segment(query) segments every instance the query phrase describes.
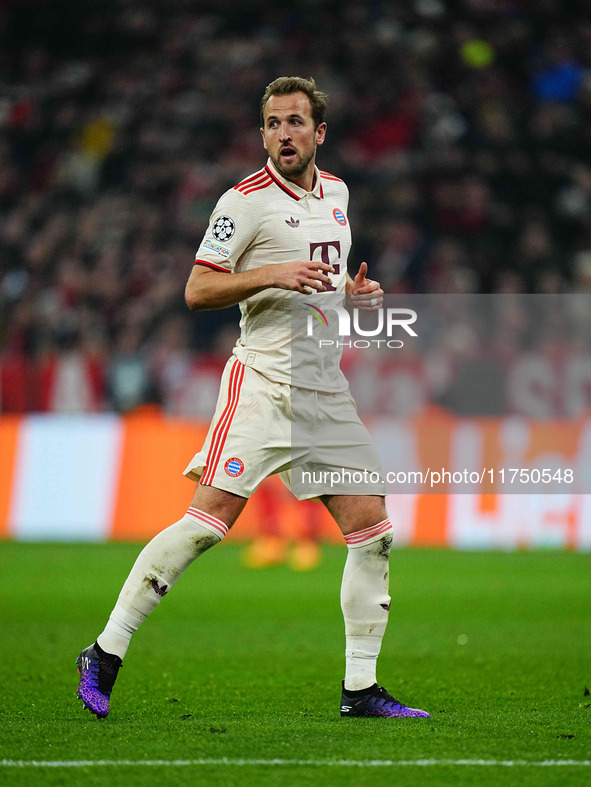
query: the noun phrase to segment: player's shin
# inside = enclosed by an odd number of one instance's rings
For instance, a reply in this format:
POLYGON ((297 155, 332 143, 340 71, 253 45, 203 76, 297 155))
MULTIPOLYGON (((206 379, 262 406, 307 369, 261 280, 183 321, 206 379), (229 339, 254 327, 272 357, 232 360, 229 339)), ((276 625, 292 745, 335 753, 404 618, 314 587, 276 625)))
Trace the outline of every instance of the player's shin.
POLYGON ((132 635, 166 595, 191 563, 208 549, 221 541, 228 529, 222 521, 196 508, 190 508, 183 518, 154 537, 139 555, 124 585, 106 626, 96 641, 105 652, 124 658, 132 635))
POLYGON ((389 586, 389 557, 392 540, 392 525, 387 519, 371 527, 344 536, 349 550, 344 570, 341 591, 341 605, 345 622, 346 644, 346 661, 345 690, 358 691, 369 687, 376 683, 376 664, 387 622, 390 607, 389 586))

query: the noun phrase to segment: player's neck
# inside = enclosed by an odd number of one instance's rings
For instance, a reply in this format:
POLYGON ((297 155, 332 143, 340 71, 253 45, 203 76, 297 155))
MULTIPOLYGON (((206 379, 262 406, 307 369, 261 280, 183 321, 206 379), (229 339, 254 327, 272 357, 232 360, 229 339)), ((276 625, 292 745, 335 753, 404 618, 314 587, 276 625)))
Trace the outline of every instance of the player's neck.
POLYGON ((304 173, 298 177, 290 177, 286 179, 308 192, 311 192, 314 188, 316 184, 316 177, 315 162, 312 161, 304 173))

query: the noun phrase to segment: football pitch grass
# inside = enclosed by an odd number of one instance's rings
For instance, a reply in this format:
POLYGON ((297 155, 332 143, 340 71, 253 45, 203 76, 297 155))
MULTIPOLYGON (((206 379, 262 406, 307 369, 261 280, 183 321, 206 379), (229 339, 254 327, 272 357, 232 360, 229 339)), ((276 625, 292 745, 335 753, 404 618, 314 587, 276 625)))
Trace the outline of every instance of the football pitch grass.
POLYGON ((111 715, 104 721, 91 716, 75 697, 77 678, 74 658, 100 631, 139 548, 128 544, 83 545, 2 543, 5 571, 0 589, 1 650, 0 671, 0 785, 146 784, 269 785, 273 784, 374 785, 474 784, 579 785, 591 783, 591 629, 591 555, 554 552, 520 553, 463 553, 434 550, 394 550, 391 557, 391 614, 379 664, 378 681, 403 702, 431 711, 432 719, 340 719, 339 708, 344 639, 338 592, 346 549, 326 546, 321 567, 307 573, 294 573, 283 567, 251 572, 240 564, 240 546, 223 544, 197 561, 134 638, 113 693, 111 715))

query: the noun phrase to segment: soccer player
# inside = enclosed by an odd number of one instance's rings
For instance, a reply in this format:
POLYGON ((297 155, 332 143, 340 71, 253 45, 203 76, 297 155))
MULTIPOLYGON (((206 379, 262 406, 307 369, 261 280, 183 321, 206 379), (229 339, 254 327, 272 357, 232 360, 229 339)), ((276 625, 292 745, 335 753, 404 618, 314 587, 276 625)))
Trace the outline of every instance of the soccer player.
POLYGON ((241 335, 224 370, 217 407, 205 443, 183 473, 198 484, 191 505, 182 519, 161 532, 142 550, 125 583, 103 633, 77 657, 80 679, 77 695, 96 716, 107 717, 113 685, 133 634, 194 560, 225 537, 261 480, 277 472, 302 500, 320 497, 342 531, 348 550, 340 592, 346 635, 345 670, 340 708, 341 716, 428 717, 427 712, 406 707, 376 683, 376 665, 389 613, 388 563, 393 531, 385 507, 385 488, 380 461, 367 430, 360 421, 341 369, 311 364, 311 377, 298 381, 291 366, 292 300, 298 298, 319 308, 327 294, 343 303, 347 294, 358 309, 380 309, 383 293, 378 282, 366 278, 366 262, 352 280, 345 267, 352 240, 347 216, 348 190, 341 179, 316 168, 317 148, 325 142, 327 96, 316 89, 315 80, 283 76, 268 85, 261 102, 262 140, 269 157, 265 166, 224 194, 215 208, 186 287, 186 303, 192 310, 221 308, 241 304, 241 335), (304 465, 329 470, 365 471, 380 481, 364 485, 308 490, 292 483, 304 465), (292 405, 296 397, 308 408, 315 427, 309 447, 292 445, 292 405))

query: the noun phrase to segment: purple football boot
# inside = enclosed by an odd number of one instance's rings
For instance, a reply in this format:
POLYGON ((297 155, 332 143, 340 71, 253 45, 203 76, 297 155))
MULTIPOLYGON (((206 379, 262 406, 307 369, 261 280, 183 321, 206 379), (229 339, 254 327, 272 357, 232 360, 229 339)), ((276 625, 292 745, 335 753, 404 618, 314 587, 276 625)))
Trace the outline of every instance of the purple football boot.
POLYGON ((415 709, 406 706, 393 697, 383 688, 375 684, 363 692, 347 692, 343 685, 340 710, 342 717, 378 717, 401 718, 419 717, 430 718, 430 714, 423 710, 415 709))
POLYGON ((76 660, 80 677, 77 695, 83 702, 83 707, 88 709, 99 718, 104 718, 108 715, 110 708, 110 696, 119 669, 122 665, 122 660, 117 656, 108 654, 99 647, 97 642, 82 651, 76 660))

